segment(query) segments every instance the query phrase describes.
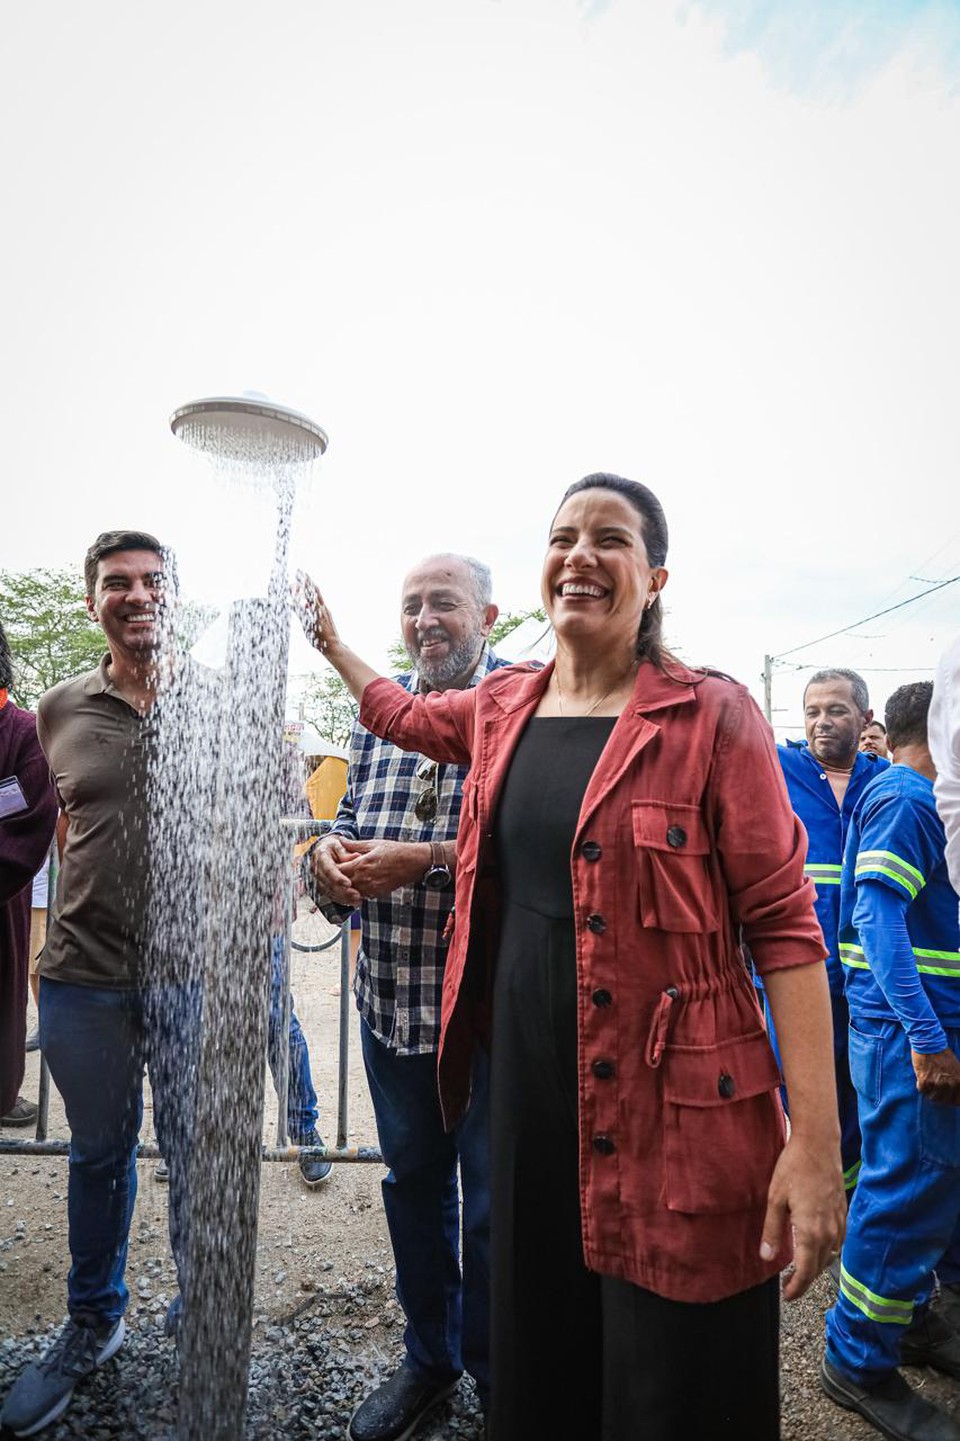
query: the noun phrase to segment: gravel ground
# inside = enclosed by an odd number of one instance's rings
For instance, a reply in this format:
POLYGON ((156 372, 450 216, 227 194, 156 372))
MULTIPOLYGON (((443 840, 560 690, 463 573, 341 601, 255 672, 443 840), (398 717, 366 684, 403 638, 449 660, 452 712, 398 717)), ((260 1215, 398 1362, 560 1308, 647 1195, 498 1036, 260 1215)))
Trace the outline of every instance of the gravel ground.
MULTIPOLYGON (((400 1357, 395 1345, 386 1350, 369 1333, 382 1327, 384 1307, 390 1304, 390 1286, 371 1264, 370 1273, 358 1282, 340 1279, 321 1286, 284 1321, 257 1316, 251 1360, 247 1441, 320 1441, 343 1437, 350 1414, 377 1382, 390 1374, 400 1357)), ((166 1298, 158 1306, 133 1310, 125 1343, 115 1358, 79 1387, 63 1420, 42 1434, 51 1441, 94 1438, 98 1441, 164 1441, 175 1436, 178 1359, 174 1344, 162 1335, 166 1298)), ((473 1384, 465 1381, 454 1396, 419 1433, 432 1441, 446 1437, 480 1441, 482 1425, 473 1384)), ((52 1327, 0 1342, 0 1398, 6 1393, 25 1361, 41 1354, 60 1328, 52 1327)))
MULTIPOLYGON (((247 1429, 247 1441, 321 1441, 343 1437, 351 1412, 377 1381, 390 1373, 399 1360, 399 1336, 385 1318, 393 1313, 392 1278, 381 1266, 369 1261, 360 1279, 329 1278, 285 1317, 256 1316, 247 1429)), ((166 1441, 174 1436, 178 1363, 175 1348, 161 1333, 166 1297, 161 1293, 133 1308, 127 1340, 116 1358, 80 1387, 63 1421, 43 1434, 52 1441, 88 1438, 92 1441, 166 1441)), ((804 1301, 783 1309, 783 1441, 867 1441, 878 1434, 856 1417, 837 1408, 821 1395, 816 1379, 821 1347, 823 1309, 829 1302, 827 1283, 821 1279, 804 1301)), ((481 1441, 482 1424, 472 1383, 463 1382, 457 1394, 419 1432, 420 1441, 481 1441)), ((54 1326, 0 1343, 0 1396, 4 1395, 27 1357, 38 1355, 57 1332, 54 1326)), ((910 1380, 960 1420, 960 1386, 928 1371, 911 1371, 910 1380)), ((568 1438, 530 1438, 534 1441, 564 1441, 568 1438)))
MULTIPOLYGON (((305 1191, 293 1165, 274 1164, 263 1167, 247 1441, 323 1441, 342 1436, 355 1405, 400 1362, 402 1318, 393 1293, 392 1260, 380 1198, 380 1166, 337 1166, 333 1181, 314 1192, 305 1191)), ((43 1433, 45 1441, 173 1441, 179 1361, 172 1343, 162 1337, 163 1319, 176 1282, 166 1237, 167 1187, 156 1184, 154 1163, 140 1162, 140 1185, 126 1273, 131 1293, 127 1340, 118 1355, 79 1388, 62 1422, 43 1433)), ((65 1239, 66 1166, 62 1158, 11 1158, 0 1161, 0 1337, 0 1404, 27 1359, 41 1354, 60 1329, 68 1256, 65 1239)), ((826 1399, 816 1384, 829 1286, 822 1277, 801 1302, 783 1307, 781 1361, 784 1441, 869 1441, 879 1433, 826 1399)), ((324 1102, 324 1126, 332 1122, 339 1004, 336 957, 294 956, 294 985, 298 1011, 310 1040, 315 1082, 324 1102)), ((473 1384, 466 1382, 420 1431, 416 1441, 479 1441, 482 1431, 473 1384)), ((355 1035, 350 1052, 350 1144, 370 1144, 376 1133, 355 1035)), ((927 1372, 911 1371, 910 1380, 960 1420, 960 1385, 927 1372)), ((50 1136, 67 1136, 60 1099, 53 1091, 50 1136)), ((25 1093, 36 1097, 38 1057, 30 1055, 25 1093)), ((150 1093, 144 1136, 150 1135, 150 1093)), ((565 1438, 531 1437, 531 1441, 569 1441, 565 1438)), ((560 1385, 575 1384, 575 1378, 557 1378, 560 1385)), ((692 1357, 691 1385, 698 1379, 692 1357)))

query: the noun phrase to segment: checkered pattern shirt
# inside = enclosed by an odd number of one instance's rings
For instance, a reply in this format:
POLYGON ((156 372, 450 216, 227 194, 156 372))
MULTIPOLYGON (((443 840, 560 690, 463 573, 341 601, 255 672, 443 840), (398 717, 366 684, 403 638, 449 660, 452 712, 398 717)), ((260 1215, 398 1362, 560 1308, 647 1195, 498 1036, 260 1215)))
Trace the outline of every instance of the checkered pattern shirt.
MULTIPOLYGON (((399 888, 387 896, 362 902, 362 931, 354 989, 359 1011, 376 1036, 400 1055, 423 1054, 439 1049, 441 994, 446 951, 443 934, 454 900, 453 887, 433 891, 419 883, 399 888)), ((437 813, 431 822, 420 822, 413 811, 418 793, 425 787, 415 774, 423 759, 373 735, 357 722, 351 736, 347 789, 331 831, 348 838, 425 842, 453 840, 457 832, 465 767, 446 764, 437 766, 437 813)), ((485 644, 468 686, 475 686, 490 672, 505 665, 485 644)), ((327 917, 340 920, 350 913, 344 908, 325 903, 317 896, 327 917)), ((394 677, 407 690, 416 690, 419 683, 416 672, 394 677)))

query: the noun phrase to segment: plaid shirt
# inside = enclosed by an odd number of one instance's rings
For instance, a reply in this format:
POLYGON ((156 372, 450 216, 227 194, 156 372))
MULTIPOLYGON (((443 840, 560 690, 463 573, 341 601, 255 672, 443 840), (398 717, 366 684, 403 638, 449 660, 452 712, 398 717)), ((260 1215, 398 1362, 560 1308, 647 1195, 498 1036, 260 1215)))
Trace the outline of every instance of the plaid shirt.
MULTIPOLYGON (((387 896, 362 902, 362 931, 354 989, 359 1011, 376 1036, 401 1055, 435 1052, 439 1044, 441 994, 446 951, 443 933, 454 902, 454 889, 431 890, 419 883, 399 888, 387 896)), ((425 785, 415 774, 423 759, 373 735, 357 722, 351 737, 347 791, 339 807, 331 833, 355 839, 430 842, 456 839, 463 781, 468 768, 449 764, 436 767, 437 810, 433 821, 419 822, 414 812, 415 799, 425 785)), ((485 643, 468 686, 477 685, 488 673, 505 665, 485 643)), ((330 919, 343 920, 350 912, 329 902, 321 907, 330 919)), ((417 672, 394 677, 406 690, 417 690, 417 672)))

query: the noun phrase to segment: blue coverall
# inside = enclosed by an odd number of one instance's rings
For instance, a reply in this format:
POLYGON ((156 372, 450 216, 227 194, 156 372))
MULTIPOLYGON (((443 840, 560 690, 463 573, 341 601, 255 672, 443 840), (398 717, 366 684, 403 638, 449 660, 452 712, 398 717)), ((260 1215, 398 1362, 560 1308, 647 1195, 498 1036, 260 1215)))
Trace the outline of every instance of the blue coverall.
POLYGON ((862 795, 851 818, 841 883, 840 951, 850 1014, 850 1068, 860 1101, 863 1164, 850 1209, 841 1265, 840 1294, 827 1319, 827 1359, 839 1371, 868 1383, 898 1366, 901 1337, 930 1301, 934 1269, 955 1263, 960 1206, 960 1107, 937 1104, 919 1094, 910 1050, 931 1055, 950 1047, 960 1056, 960 928, 957 896, 950 886, 944 859, 945 836, 935 805, 932 783, 913 768, 899 763, 879 776, 862 795))
MULTIPOLYGON (((816 887, 816 909, 828 954, 826 961, 833 1014, 836 1085, 841 1127, 841 1154, 847 1193, 856 1185, 860 1162, 860 1135, 856 1092, 851 1081, 848 1060, 848 1015, 844 989, 844 975, 838 948, 841 867, 847 833, 853 811, 868 784, 889 767, 889 762, 871 753, 858 753, 846 790, 842 808, 838 804, 826 772, 806 745, 781 745, 778 751, 792 806, 808 834, 808 851, 805 873, 816 887)), ((779 1060, 775 1034, 767 1011, 768 1028, 779 1060)))

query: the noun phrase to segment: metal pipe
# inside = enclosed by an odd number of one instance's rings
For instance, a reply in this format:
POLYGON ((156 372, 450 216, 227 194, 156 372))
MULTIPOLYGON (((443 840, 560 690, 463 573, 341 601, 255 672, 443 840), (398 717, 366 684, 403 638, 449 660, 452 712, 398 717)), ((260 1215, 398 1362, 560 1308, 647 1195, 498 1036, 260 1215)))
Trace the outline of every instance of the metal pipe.
POLYGON ((40 1060, 38 1102, 38 1111, 35 1135, 37 1142, 44 1142, 47 1138, 50 1089, 50 1072, 46 1059, 41 1051, 40 1060))
MULTIPOLYGON (((38 1101, 38 1111, 35 1135, 38 1141, 45 1140, 48 1132, 50 1085, 49 1067, 41 1050, 40 1059, 38 1101)), ((48 853, 48 859, 46 932, 48 935, 51 927, 59 865, 59 858, 55 834, 48 853)))
POLYGON ((338 1150, 346 1147, 348 1123, 348 1074, 350 999, 350 923, 348 919, 341 928, 338 1066, 338 1111, 337 1144, 338 1150))
MULTIPOLYGON (((262 1147, 261 1158, 263 1162, 295 1162, 301 1155, 345 1163, 383 1163, 380 1149, 375 1146, 337 1147, 288 1145, 284 1147, 262 1147)), ((70 1144, 68 1140, 51 1140, 39 1141, 0 1138, 0 1157, 9 1155, 44 1156, 68 1156, 70 1144)), ((136 1151, 137 1159, 154 1160, 163 1158, 156 1142, 139 1144, 136 1151)))

